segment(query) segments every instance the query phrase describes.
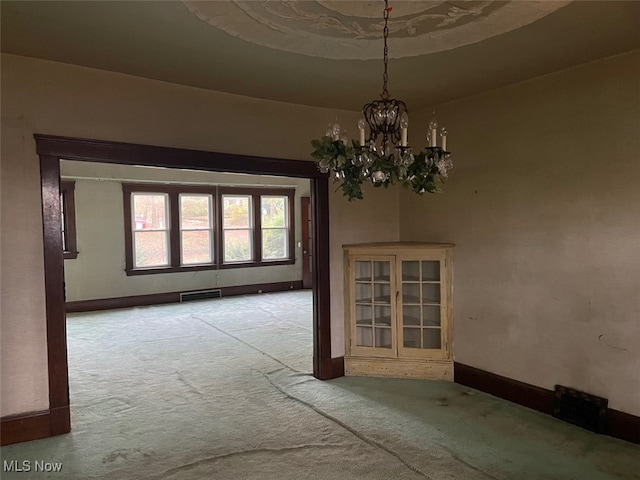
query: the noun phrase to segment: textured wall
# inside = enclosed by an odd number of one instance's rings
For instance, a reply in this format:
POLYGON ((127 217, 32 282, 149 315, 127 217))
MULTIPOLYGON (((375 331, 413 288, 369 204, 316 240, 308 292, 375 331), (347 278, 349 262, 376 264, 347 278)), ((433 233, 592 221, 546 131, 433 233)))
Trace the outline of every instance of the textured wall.
MULTIPOLYGON (((640 118, 640 56, 637 52, 593 63, 438 107, 438 117, 447 120, 455 165, 443 195, 424 198, 401 192, 401 239, 406 240, 454 241, 455 361, 549 389, 560 383, 609 398, 611 408, 640 415, 640 118)), ((423 111, 411 118, 416 131, 424 131, 431 112, 423 111)))

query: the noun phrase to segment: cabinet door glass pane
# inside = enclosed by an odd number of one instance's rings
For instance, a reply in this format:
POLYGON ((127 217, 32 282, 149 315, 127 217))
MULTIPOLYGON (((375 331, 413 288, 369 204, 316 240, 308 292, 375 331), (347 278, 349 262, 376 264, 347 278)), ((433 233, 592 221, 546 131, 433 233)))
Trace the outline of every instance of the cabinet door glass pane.
POLYGON ((428 349, 441 349, 441 329, 437 328, 426 328, 422 330, 423 334, 423 348, 428 349))
POLYGON ((402 308, 401 312, 402 330, 402 337, 401 344, 404 348, 427 349, 442 349, 441 330, 442 323, 441 318, 441 277, 440 272, 441 264, 439 260, 409 260, 402 262, 402 308))
POLYGON ((422 281, 440 281, 440 262, 436 260, 437 261, 422 261, 422 281))
POLYGON ((403 330, 403 344, 405 348, 421 348, 421 338, 420 340, 421 328, 408 328, 404 327, 403 330))
POLYGON ((403 298, 403 302, 402 300, 403 305, 412 304, 420 304, 420 284, 416 283, 403 283, 402 288, 403 298))
POLYGON ((358 282, 358 280, 371 281, 371 261, 355 261, 355 277, 358 282))
POLYGON ((423 326, 440 326, 441 324, 440 309, 440 305, 428 305, 422 307, 423 315, 423 326))
POLYGON ((391 337, 392 337, 390 328, 375 328, 375 337, 376 347, 383 348, 391 348, 391 337))
POLYGON ((423 295, 422 299, 422 303, 440 303, 440 284, 435 284, 426 283, 422 285, 422 291, 423 295))
POLYGON ((370 305, 356 305, 356 324, 361 325, 372 325, 372 309, 370 305))
POLYGON ((374 261, 373 263, 374 277, 374 281, 390 281, 390 261, 374 261))
POLYGON ((391 291, 390 284, 382 284, 374 283, 374 298, 375 303, 390 304, 391 298, 391 291))
POLYGON ((416 261, 402 261, 402 281, 420 281, 420 262, 416 261))
POLYGON ((391 326, 391 306, 383 306, 377 305, 374 307, 375 313, 375 321, 376 325, 386 325, 391 326))
POLYGON ((367 283, 357 283, 355 287, 355 295, 357 303, 370 303, 372 300, 371 285, 367 283))
POLYGON ((373 342, 372 327, 356 327, 356 346, 362 346, 373 347, 373 342))
POLYGON ((420 306, 403 306, 403 321, 405 325, 412 325, 419 326, 421 325, 420 312, 420 306))

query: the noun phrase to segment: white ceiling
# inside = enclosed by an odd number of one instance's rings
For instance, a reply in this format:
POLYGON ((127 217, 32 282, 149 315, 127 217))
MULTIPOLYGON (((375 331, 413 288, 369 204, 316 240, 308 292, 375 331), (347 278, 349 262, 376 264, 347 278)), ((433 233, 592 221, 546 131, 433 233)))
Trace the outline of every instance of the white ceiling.
MULTIPOLYGON (((0 1, 2 52, 86 66, 197 87, 274 100, 318 106, 358 110, 365 103, 377 97, 382 87, 382 1, 277 0, 259 1, 81 1, 0 1)), ((406 2, 390 0, 389 92, 405 101, 412 110, 471 95, 601 58, 640 48, 640 1, 525 1, 459 0, 406 2)))

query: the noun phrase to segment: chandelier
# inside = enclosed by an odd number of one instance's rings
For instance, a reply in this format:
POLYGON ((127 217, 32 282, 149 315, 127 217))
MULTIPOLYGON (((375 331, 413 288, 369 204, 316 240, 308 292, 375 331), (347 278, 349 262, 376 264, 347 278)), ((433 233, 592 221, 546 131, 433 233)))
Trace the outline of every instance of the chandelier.
POLYGON ((440 192, 440 187, 453 165, 450 152, 446 151, 447 131, 443 126, 440 131, 441 145, 438 146, 438 125, 434 115, 430 123, 427 138, 428 146, 415 155, 408 144, 408 111, 404 102, 390 97, 387 86, 388 82, 388 20, 391 9, 388 5, 388 0, 384 0, 385 6, 383 14, 384 22, 383 36, 384 42, 383 59, 384 63, 383 86, 380 100, 375 100, 362 107, 362 115, 357 125, 359 132, 359 142, 349 141, 337 120, 327 130, 323 138, 311 142, 314 149, 311 155, 317 161, 318 169, 323 173, 331 173, 348 200, 363 199, 362 188, 363 183, 371 182, 376 188, 399 183, 419 194, 440 192), (367 126, 369 131, 368 138, 366 134, 367 126))

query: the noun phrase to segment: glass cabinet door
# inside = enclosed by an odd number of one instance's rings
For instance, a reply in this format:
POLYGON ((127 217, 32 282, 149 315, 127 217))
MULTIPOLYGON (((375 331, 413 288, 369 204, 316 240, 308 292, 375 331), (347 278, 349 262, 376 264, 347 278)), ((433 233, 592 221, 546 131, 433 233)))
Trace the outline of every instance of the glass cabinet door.
POLYGON ((392 261, 387 259, 354 260, 354 271, 353 282, 355 306, 355 329, 352 347, 366 347, 386 350, 390 353, 395 350, 392 322, 392 302, 393 298, 392 291, 392 261))
POLYGON ((399 281, 401 293, 401 303, 399 307, 402 320, 400 328, 400 347, 405 354, 412 356, 422 356, 428 351, 441 350, 443 343, 442 307, 443 303, 441 288, 441 263, 441 259, 420 260, 402 260, 399 275, 399 281))

